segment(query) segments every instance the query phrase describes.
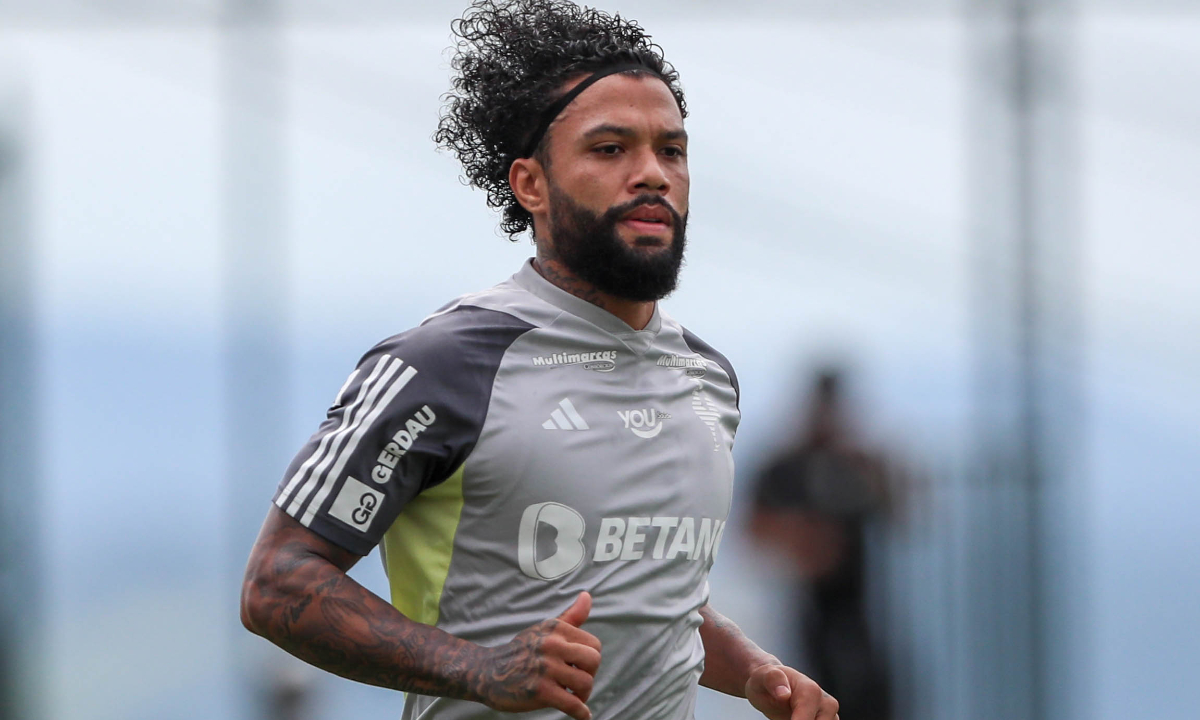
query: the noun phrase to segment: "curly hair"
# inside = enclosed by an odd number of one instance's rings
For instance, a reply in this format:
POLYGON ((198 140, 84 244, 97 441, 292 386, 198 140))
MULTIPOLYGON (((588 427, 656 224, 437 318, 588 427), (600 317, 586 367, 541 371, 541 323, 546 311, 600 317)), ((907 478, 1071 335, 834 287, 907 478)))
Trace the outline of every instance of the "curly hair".
MULTIPOLYGON (((688 114, 677 71, 662 57, 662 50, 637 23, 565 0, 475 0, 461 18, 451 24, 458 39, 451 65, 455 73, 433 140, 453 153, 464 166, 464 178, 470 185, 487 191, 487 205, 502 212, 501 229, 515 240, 517 235, 532 227, 532 216, 517 200, 508 182, 509 167, 532 137, 541 114, 563 94, 563 84, 573 77, 622 63, 640 64, 665 82, 675 98, 684 117, 688 114)), ((533 154, 546 163, 544 136, 533 154)))

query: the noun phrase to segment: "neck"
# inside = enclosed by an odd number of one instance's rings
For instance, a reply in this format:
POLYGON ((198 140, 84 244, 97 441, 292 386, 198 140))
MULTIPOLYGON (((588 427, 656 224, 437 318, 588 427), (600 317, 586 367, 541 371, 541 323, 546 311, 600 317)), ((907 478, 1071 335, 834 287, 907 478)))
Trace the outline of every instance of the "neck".
POLYGON ((601 291, 589 282, 583 280, 570 271, 563 263, 544 252, 540 247, 534 260, 534 267, 541 276, 556 286, 571 294, 597 306, 620 319, 635 330, 643 330, 649 323, 655 310, 655 301, 633 301, 615 297, 601 291))

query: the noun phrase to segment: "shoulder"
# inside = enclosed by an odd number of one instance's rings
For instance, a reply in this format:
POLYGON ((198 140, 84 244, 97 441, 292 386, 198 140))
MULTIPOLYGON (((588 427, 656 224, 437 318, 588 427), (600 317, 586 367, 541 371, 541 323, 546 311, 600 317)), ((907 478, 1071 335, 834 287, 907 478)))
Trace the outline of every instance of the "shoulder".
POLYGON ((425 319, 419 326, 385 339, 374 346, 363 357, 360 366, 383 356, 397 358, 419 370, 435 371, 439 375, 481 367, 497 365, 511 344, 535 325, 506 312, 456 301, 450 305, 425 319))
POLYGON ((676 323, 681 333, 685 342, 691 351, 696 353, 723 369, 727 375, 739 402, 740 402, 740 385, 735 371, 732 364, 726 356, 683 326, 676 323))

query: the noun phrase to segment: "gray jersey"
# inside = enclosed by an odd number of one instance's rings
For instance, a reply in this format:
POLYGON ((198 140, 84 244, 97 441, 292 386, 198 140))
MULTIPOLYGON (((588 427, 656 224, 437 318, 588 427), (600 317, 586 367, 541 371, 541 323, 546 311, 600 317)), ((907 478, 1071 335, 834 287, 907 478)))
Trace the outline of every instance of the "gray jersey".
MULTIPOLYGON (((328 540, 362 555, 381 542, 394 605, 407 616, 482 645, 500 645, 527 627, 562 612, 582 589, 593 594, 593 609, 584 627, 603 642, 603 657, 589 705, 596 719, 683 720, 691 718, 703 662, 699 608, 708 601, 707 578, 729 513, 733 477, 732 444, 739 418, 737 380, 727 360, 659 310, 644 330, 634 331, 613 315, 550 284, 527 263, 519 273, 493 289, 459 298, 414 329, 380 343, 366 355, 339 393, 325 421, 292 463, 274 499, 277 506, 328 540)), ((478 720, 506 717, 479 704, 409 694, 403 716, 407 720, 478 720)), ((527 714, 532 719, 562 718, 561 712, 547 710, 527 714)))

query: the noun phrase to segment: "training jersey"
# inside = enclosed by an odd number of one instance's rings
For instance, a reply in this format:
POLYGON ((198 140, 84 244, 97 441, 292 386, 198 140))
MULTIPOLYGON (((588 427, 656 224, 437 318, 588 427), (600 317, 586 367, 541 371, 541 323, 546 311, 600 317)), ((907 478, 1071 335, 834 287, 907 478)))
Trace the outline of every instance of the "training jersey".
MULTIPOLYGON (((739 419, 737 378, 727 360, 659 309, 642 331, 543 279, 528 261, 511 279, 488 290, 460 297, 413 328, 371 348, 345 383, 323 423, 290 465, 275 496, 274 504, 327 540, 362 556, 380 543, 394 606, 406 616, 482 646, 503 645, 523 629, 564 611, 581 591, 592 593, 593 607, 584 628, 601 640, 604 649, 589 705, 596 720, 691 720, 704 659, 699 609, 709 600, 707 579, 729 515, 734 471, 731 449, 739 419)), ((405 720, 492 720, 510 716, 477 703, 409 694, 402 714, 405 720)), ((549 709, 522 715, 537 720, 562 720, 561 712, 549 709)))

